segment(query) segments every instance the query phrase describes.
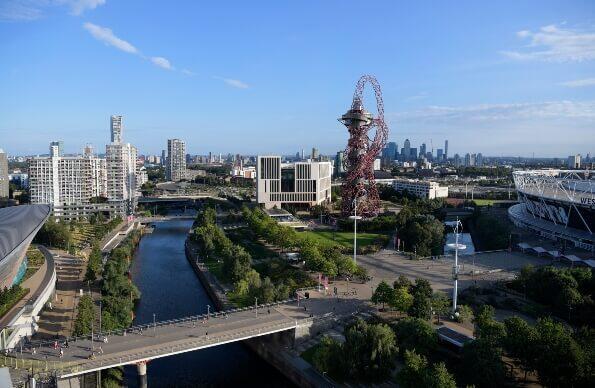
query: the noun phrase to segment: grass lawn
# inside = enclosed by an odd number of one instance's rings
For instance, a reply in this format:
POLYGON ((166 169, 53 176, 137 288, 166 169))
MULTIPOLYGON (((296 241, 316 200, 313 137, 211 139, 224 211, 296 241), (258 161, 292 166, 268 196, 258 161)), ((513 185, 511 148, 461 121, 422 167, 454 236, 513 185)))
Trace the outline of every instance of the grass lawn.
MULTIPOLYGON (((348 248, 353 249, 353 239, 354 235, 353 232, 343 232, 345 231, 337 232, 329 231, 323 230, 325 231, 309 231, 299 232, 298 236, 307 236, 324 243, 329 242, 334 242, 348 248)), ((376 233, 357 233, 357 245, 362 248, 366 246, 371 245, 379 238, 384 235, 376 233)))
POLYGON ((240 228, 226 231, 226 235, 233 243, 242 246, 251 255, 254 260, 279 257, 274 251, 269 249, 258 241, 252 232, 247 228, 240 228))
POLYGON ((498 200, 488 199, 474 199, 475 204, 478 206, 492 206, 495 204, 493 203, 499 202, 498 200))
POLYGON ((204 261, 204 264, 213 275, 222 282, 224 282, 223 271, 222 273, 223 262, 218 262, 216 259, 212 258, 208 258, 208 259, 204 261))

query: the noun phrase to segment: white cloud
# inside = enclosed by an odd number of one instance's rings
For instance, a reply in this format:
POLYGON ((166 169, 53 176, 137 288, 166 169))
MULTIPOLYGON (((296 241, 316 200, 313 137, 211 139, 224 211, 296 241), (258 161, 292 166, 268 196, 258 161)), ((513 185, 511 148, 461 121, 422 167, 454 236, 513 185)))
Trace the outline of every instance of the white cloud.
POLYGON ((71 8, 71 13, 74 15, 80 15, 87 10, 92 10, 96 8, 101 5, 104 5, 106 2, 106 0, 61 0, 71 8))
POLYGON ((181 72, 185 75, 190 76, 194 76, 197 74, 187 69, 182 69, 181 72))
POLYGON ((551 102, 506 104, 486 104, 456 107, 440 106, 429 106, 420 110, 393 114, 394 119, 411 120, 418 120, 428 122, 461 122, 469 123, 532 120, 561 118, 562 119, 595 119, 595 101, 555 101, 551 102))
POLYGON ((151 56, 150 61, 157 66, 163 68, 163 69, 172 70, 174 69, 171 64, 166 58, 160 57, 152 57, 151 56))
POLYGON ((90 23, 84 23, 84 28, 96 39, 103 42, 107 45, 112 46, 116 48, 125 52, 135 54, 140 54, 136 47, 124 40, 119 38, 115 35, 113 33, 111 29, 103 27, 90 23))
POLYGON ((561 28, 555 25, 548 25, 541 28, 535 32, 525 30, 517 32, 517 37, 530 42, 521 50, 507 51, 503 51, 502 54, 514 60, 527 61, 535 60, 539 61, 556 62, 580 62, 589 61, 595 59, 595 31, 583 31, 561 28))
POLYGON ((560 83, 560 85, 573 88, 580 87, 595 86, 595 78, 588 78, 586 79, 582 79, 578 80, 568 81, 560 83))
POLYGON ((249 85, 239 80, 227 78, 218 77, 214 77, 223 81, 228 85, 237 88, 242 89, 246 89, 250 87, 249 85))
POLYGON ((428 97, 428 93, 426 92, 421 92, 415 95, 411 96, 410 96, 405 99, 405 101, 413 101, 420 100, 424 99, 428 97))
POLYGON ((15 21, 30 21, 38 19, 43 16, 43 11, 35 5, 35 2, 29 1, 7 1, 0 4, 0 20, 15 21))
POLYGON ((59 6, 66 6, 70 9, 70 13, 77 16, 82 15, 85 11, 94 9, 106 3, 106 0, 4 0, 0 2, 0 20, 21 21, 30 21, 38 19, 44 16, 45 12, 48 8, 59 6))

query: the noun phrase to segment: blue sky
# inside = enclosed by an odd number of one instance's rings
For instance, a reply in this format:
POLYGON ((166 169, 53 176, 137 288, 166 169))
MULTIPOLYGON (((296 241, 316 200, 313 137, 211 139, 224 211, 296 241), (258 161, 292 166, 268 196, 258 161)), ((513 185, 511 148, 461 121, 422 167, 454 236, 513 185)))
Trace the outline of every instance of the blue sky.
MULTIPOLYGON (((293 153, 316 146, 324 153, 333 153, 345 146, 348 132, 336 119, 348 109, 356 82, 361 74, 375 74, 382 87, 391 140, 401 145, 406 137, 416 146, 423 142, 439 148, 448 137, 451 153, 481 152, 485 155, 566 156, 572 153, 595 153, 595 1, 506 1, 482 2, 390 1, 221 1, 217 2, 117 0, 1 0, 0 9, 0 146, 10 154, 44 154, 51 139, 64 139, 66 152, 79 152, 86 142, 103 151, 109 138, 109 114, 124 114, 125 138, 145 154, 160 153, 168 137, 186 139, 189 153, 293 153)), ((366 107, 374 111, 373 96, 366 92, 366 107)))

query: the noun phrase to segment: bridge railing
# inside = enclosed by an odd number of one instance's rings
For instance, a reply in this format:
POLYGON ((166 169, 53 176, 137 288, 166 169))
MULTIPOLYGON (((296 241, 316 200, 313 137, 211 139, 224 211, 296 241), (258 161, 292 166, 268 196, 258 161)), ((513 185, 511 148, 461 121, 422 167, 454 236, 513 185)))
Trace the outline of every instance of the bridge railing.
MULTIPOLYGON (((93 333, 93 342, 97 341, 101 342, 106 338, 116 335, 120 336, 124 336, 128 334, 138 333, 148 329, 169 326, 177 324, 197 322, 206 319, 221 317, 231 314, 247 311, 254 311, 256 306, 250 306, 246 307, 230 309, 212 312, 208 314, 195 315, 181 318, 162 321, 157 322, 131 326, 127 328, 93 333)), ((51 340, 45 340, 31 341, 24 343, 22 349, 30 351, 34 348, 38 349, 46 347, 51 348, 57 343, 62 344, 66 341, 74 343, 78 341, 91 340, 91 333, 85 335, 69 337, 51 340)), ((258 305, 258 309, 263 309, 290 303, 297 301, 297 298, 289 298, 289 299, 258 305)), ((11 353, 15 353, 20 350, 20 343, 13 347, 5 350, 6 354, 11 353)))
POLYGON ((286 322, 279 323, 265 326, 258 328, 225 334, 196 337, 190 337, 189 340, 183 343, 174 345, 165 345, 147 350, 135 352, 121 356, 116 356, 98 359, 97 361, 71 362, 67 363, 55 364, 56 368, 55 371, 58 376, 68 376, 110 367, 129 364, 172 354, 185 352, 204 347, 213 346, 220 343, 260 336, 274 332, 293 329, 297 326, 298 322, 290 323, 286 322))

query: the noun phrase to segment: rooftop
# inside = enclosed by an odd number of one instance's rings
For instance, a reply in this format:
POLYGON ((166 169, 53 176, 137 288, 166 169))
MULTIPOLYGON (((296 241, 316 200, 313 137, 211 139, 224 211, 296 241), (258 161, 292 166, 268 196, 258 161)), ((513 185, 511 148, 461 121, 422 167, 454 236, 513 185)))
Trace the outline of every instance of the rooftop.
POLYGON ((4 208, 0 208, 0 261, 7 256, 35 231, 37 227, 45 221, 50 212, 50 205, 23 205, 4 208))

